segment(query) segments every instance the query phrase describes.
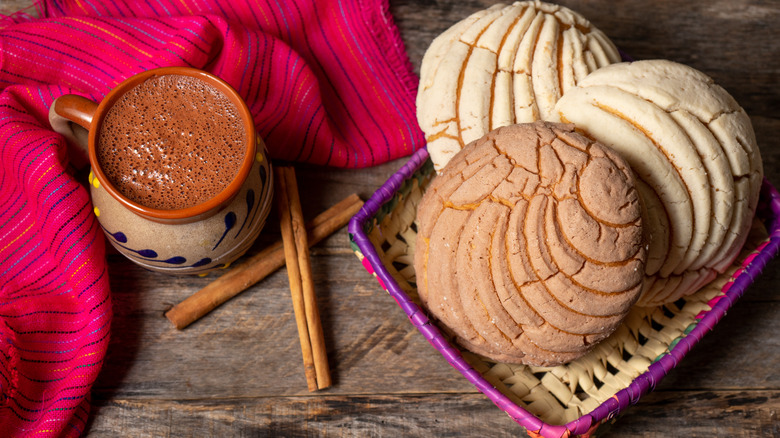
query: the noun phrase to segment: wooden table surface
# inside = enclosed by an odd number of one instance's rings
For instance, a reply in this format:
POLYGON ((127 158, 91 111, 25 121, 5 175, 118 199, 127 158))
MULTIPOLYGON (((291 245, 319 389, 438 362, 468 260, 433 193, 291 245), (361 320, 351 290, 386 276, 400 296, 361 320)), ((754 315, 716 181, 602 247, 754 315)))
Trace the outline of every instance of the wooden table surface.
MULTIPOLYGON (((524 430, 488 400, 443 359, 411 325, 404 314, 359 263, 350 248, 345 228, 312 249, 312 263, 334 386, 314 394, 307 391, 286 273, 281 269, 181 332, 163 316, 164 312, 217 277, 178 278, 147 272, 115 254, 108 255, 115 316, 107 359, 92 394, 93 406, 87 437, 146 436, 391 436, 523 436, 524 430)), ((780 262, 775 260, 711 333, 656 388, 603 433, 606 437, 780 436, 780 262)), ((562 4, 580 12, 611 37, 620 48, 638 59, 665 58, 691 65, 712 77, 738 100, 752 118, 769 181, 779 187, 780 125, 780 0, 657 0, 651 1, 561 0, 562 4)), ((493 2, 468 0, 391 0, 390 5, 416 71, 431 40, 450 25, 493 2)), ((406 161, 400 160, 370 169, 344 170, 298 166, 305 216, 310 218, 354 191, 365 200, 406 161)), ((279 237, 278 223, 273 219, 249 254, 253 254, 279 237)), ((2 0, 0 10, 6 13, 31 4, 31 0, 2 0)))

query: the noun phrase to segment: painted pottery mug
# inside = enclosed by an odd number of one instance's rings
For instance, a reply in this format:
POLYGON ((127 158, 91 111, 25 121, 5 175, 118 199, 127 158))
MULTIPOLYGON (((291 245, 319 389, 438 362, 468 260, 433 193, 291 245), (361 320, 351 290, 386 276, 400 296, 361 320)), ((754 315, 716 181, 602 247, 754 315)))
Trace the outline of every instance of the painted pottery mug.
POLYGON ((269 214, 273 189, 272 169, 264 143, 256 133, 252 117, 246 104, 232 87, 214 75, 192 68, 168 67, 143 72, 129 78, 110 91, 100 103, 75 95, 64 95, 56 99, 50 108, 49 119, 53 129, 68 138, 72 165, 90 164, 89 184, 94 211, 108 239, 118 251, 136 263, 150 270, 172 274, 202 274, 228 265, 247 251, 259 234, 269 214))

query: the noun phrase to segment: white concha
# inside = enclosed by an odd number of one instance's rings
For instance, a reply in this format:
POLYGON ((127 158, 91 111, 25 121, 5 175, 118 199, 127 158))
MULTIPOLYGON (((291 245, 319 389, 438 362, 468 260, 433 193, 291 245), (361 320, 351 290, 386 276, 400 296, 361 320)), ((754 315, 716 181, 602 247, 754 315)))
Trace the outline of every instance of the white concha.
POLYGON ((664 59, 610 65, 592 73, 563 95, 556 105, 554 119, 573 123, 588 135, 618 151, 630 164, 642 181, 639 186, 645 205, 644 217, 649 243, 646 286, 638 304, 653 305, 674 301, 694 291, 731 264, 744 243, 755 212, 763 173, 761 158, 749 118, 733 98, 706 75, 687 66, 664 59), (670 241, 665 245, 653 240, 667 237, 670 241))
POLYGON ((471 50, 470 42, 474 31, 481 31, 498 16, 505 5, 498 4, 475 13, 454 25, 434 39, 426 52, 421 67, 419 88, 416 100, 418 122, 429 141, 435 141, 439 148, 435 151, 430 151, 438 160, 447 161, 462 148, 460 139, 459 126, 456 117, 456 105, 460 91, 460 71, 471 50))
POLYGON ((669 159, 667 153, 659 147, 654 138, 646 129, 633 119, 627 119, 621 111, 631 111, 626 108, 637 103, 634 99, 617 89, 603 85, 595 85, 591 87, 578 87, 570 90, 564 104, 560 105, 560 118, 584 130, 593 138, 617 151, 628 161, 639 178, 656 193, 664 208, 668 221, 669 244, 666 246, 667 252, 662 254, 652 253, 648 254, 649 260, 664 260, 658 272, 663 276, 667 276, 673 272, 676 266, 682 262, 693 237, 693 211, 691 207, 691 197, 682 174, 669 159), (616 102, 621 98, 625 100, 624 104, 616 102), (607 101, 610 105, 605 105, 602 101, 607 101))
POLYGON ((565 7, 537 1, 523 1, 507 5, 499 4, 478 12, 457 23, 434 40, 422 60, 417 101, 418 122, 426 136, 429 152, 435 168, 439 172, 453 155, 466 144, 501 126, 549 119, 560 96, 594 70, 621 60, 618 51, 604 33, 594 27, 581 15, 565 7))

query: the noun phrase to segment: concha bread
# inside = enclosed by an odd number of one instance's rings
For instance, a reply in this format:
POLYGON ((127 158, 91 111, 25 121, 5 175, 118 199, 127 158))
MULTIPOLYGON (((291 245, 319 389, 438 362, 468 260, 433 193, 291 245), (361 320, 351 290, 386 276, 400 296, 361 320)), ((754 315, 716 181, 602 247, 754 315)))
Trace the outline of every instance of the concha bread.
POLYGON ((631 169, 617 153, 574 132, 573 126, 540 122, 504 126, 465 146, 429 185, 418 207, 418 232, 414 262, 419 294, 424 307, 463 347, 497 361, 553 367, 584 355, 591 347, 614 331, 640 295, 644 273, 645 257, 640 201, 631 169))
POLYGON ((428 150, 437 173, 466 144, 483 136, 490 130, 511 124, 547 120, 552 116, 555 103, 566 91, 591 72, 606 65, 620 61, 620 55, 612 42, 581 15, 565 7, 537 1, 522 1, 508 6, 501 4, 479 11, 452 26, 433 41, 422 60, 417 101, 417 115, 419 124, 426 136, 428 150))
POLYGON ((665 60, 651 60, 610 65, 592 73, 567 92, 555 105, 555 119, 576 125, 585 135, 612 148, 628 161, 638 178, 638 188, 644 202, 643 217, 649 245, 645 289, 639 301, 640 305, 649 306, 672 302, 695 291, 731 265, 745 241, 756 209, 763 174, 762 161, 749 117, 733 98, 705 74, 688 66, 665 60))

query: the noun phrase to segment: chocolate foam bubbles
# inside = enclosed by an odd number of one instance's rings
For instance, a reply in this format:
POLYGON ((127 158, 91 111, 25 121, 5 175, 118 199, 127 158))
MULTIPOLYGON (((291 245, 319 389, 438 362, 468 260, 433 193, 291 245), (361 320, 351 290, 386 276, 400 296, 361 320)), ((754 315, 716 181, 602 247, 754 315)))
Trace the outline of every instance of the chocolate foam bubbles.
POLYGON ((188 208, 205 202, 222 192, 237 175, 245 155, 246 134, 242 118, 235 104, 217 88, 197 78, 184 75, 164 75, 153 77, 139 84, 122 95, 107 112, 99 132, 96 151, 99 165, 112 185, 127 199, 147 207, 163 210, 174 210, 188 208))

